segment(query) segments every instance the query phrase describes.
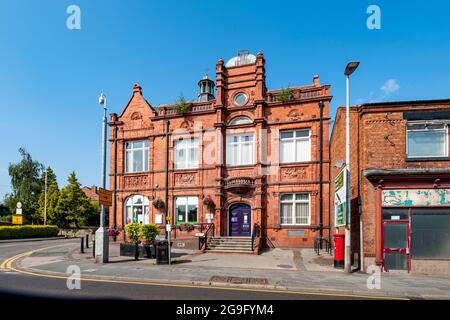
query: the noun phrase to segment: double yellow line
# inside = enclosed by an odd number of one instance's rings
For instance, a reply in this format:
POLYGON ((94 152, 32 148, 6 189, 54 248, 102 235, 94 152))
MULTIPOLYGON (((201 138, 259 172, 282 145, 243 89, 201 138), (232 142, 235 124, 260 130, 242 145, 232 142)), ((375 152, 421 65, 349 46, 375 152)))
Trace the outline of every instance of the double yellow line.
MULTIPOLYGON (((340 298, 372 299, 395 300, 410 300, 406 298, 383 296, 376 296, 340 293, 311 292, 305 291, 292 291, 276 289, 258 289, 230 287, 211 286, 205 285, 189 285, 185 284, 163 283, 144 281, 138 281, 116 280, 80 277, 80 281, 85 281, 101 283, 108 283, 152 286, 175 287, 181 288, 204 289, 236 291, 258 292, 263 293, 291 294, 298 295, 324 296, 340 298)), ((7 269, 15 271, 19 273, 29 275, 47 278, 60 279, 67 279, 70 275, 51 275, 22 270, 12 266, 13 262, 21 258, 32 254, 39 251, 54 247, 46 247, 16 255, 6 260, 0 265, 0 269, 7 269)))

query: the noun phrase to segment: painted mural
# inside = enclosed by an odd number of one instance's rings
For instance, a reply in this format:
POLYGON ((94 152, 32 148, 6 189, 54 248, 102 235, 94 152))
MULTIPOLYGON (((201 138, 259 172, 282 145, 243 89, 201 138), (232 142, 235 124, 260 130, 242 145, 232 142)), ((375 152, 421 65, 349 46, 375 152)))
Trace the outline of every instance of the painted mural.
POLYGON ((416 206, 436 206, 440 207, 445 206, 450 206, 450 189, 404 189, 400 190, 382 190, 382 206, 390 206, 399 207, 406 206, 411 207, 416 206))

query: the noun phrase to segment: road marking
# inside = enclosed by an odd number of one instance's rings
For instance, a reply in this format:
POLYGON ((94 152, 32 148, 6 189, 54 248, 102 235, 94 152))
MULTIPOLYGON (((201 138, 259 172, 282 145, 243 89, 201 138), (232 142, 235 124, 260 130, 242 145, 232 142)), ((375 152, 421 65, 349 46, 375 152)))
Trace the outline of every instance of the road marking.
MULTIPOLYGON (((345 298, 375 299, 390 300, 410 300, 407 298, 383 296, 374 296, 354 294, 336 293, 309 292, 305 291, 294 291, 270 289, 256 289, 246 288, 226 287, 214 286, 198 285, 176 284, 152 282, 133 281, 119 280, 101 279, 82 277, 79 279, 83 281, 103 283, 130 284, 139 285, 186 288, 195 289, 207 289, 231 291, 258 292, 263 293, 276 293, 283 294, 306 295, 325 296, 345 298)), ((71 275, 63 276, 46 274, 27 271, 15 268, 11 265, 14 261, 28 255, 50 248, 58 247, 63 245, 42 248, 20 254, 10 258, 3 263, 0 267, 3 267, 4 263, 7 269, 23 274, 47 278, 59 279, 63 279, 67 280, 71 275)))

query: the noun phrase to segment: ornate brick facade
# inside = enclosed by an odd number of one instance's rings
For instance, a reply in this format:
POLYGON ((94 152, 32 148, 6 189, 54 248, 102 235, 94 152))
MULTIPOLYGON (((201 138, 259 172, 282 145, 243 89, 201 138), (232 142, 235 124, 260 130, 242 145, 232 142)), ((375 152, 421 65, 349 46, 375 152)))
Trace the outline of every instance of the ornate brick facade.
MULTIPOLYGON (((317 75, 312 84, 290 88, 292 95, 288 101, 279 101, 280 90, 267 90, 265 80, 265 61, 261 52, 253 62, 227 67, 221 58, 216 65, 216 95, 211 99, 199 99, 190 103, 189 111, 184 114, 177 113, 174 105, 162 105, 154 108, 143 96, 141 87, 135 83, 132 96, 120 115, 110 114, 110 170, 111 188, 114 184, 114 168, 117 167, 117 205, 110 210, 110 227, 115 220, 118 227, 124 224, 124 204, 127 198, 133 195, 145 195, 149 200, 149 223, 157 223, 156 215, 163 213, 150 204, 156 198, 165 199, 165 120, 169 119, 169 200, 168 207, 173 223, 174 199, 178 196, 197 196, 199 200, 198 207, 198 224, 207 222, 206 214, 210 211, 202 204, 202 199, 209 194, 216 205, 213 218, 217 234, 228 235, 228 210, 232 204, 240 202, 251 205, 252 223, 261 226, 263 241, 267 246, 282 247, 311 246, 318 234, 319 222, 319 153, 320 111, 319 102, 323 101, 323 223, 325 230, 328 226, 329 182, 329 152, 328 148, 330 85, 320 85, 317 75), (285 164, 279 164, 279 131, 291 129, 310 129, 311 161, 285 164), (281 226, 279 217, 280 193, 305 192, 310 194, 310 205, 311 223, 306 226, 281 226), (254 132, 255 160, 253 165, 226 166, 226 134, 241 132, 254 132), (174 141, 182 137, 194 137, 199 139, 199 167, 194 169, 174 169, 174 141), (147 140, 149 144, 149 171, 138 173, 125 173, 125 142, 133 140, 147 140), (248 98, 243 105, 237 106, 233 101, 235 95, 244 92, 248 98), (251 119, 251 123, 230 125, 230 121, 241 115, 251 119), (304 229, 304 236, 288 234, 289 229, 304 229), (114 130, 118 130, 115 153, 114 130)), ((198 225, 194 231, 176 231, 176 237, 193 236, 199 229, 198 225)))

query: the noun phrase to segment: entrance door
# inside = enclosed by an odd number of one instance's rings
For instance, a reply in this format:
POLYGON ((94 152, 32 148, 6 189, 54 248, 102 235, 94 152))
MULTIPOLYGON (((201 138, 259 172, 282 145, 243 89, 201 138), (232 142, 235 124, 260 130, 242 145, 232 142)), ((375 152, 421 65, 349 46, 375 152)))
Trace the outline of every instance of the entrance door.
POLYGON ((410 270, 410 224, 406 221, 383 221, 383 246, 384 264, 384 268, 386 271, 393 270, 410 270))
POLYGON ((246 204, 240 203, 238 204, 234 204, 230 207, 229 212, 229 236, 239 236, 243 237, 247 236, 251 236, 251 207, 246 204))

